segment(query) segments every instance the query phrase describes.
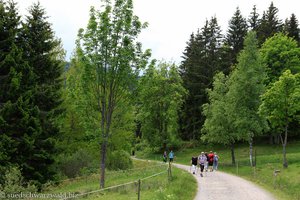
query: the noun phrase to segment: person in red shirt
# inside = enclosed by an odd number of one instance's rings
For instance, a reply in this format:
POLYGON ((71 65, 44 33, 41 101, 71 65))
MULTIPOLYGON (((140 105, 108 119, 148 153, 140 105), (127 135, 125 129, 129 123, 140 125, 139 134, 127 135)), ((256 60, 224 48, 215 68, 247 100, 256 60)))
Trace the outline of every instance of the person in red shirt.
POLYGON ((213 170, 214 155, 214 154, 211 150, 210 153, 208 155, 208 162, 211 173, 213 170))

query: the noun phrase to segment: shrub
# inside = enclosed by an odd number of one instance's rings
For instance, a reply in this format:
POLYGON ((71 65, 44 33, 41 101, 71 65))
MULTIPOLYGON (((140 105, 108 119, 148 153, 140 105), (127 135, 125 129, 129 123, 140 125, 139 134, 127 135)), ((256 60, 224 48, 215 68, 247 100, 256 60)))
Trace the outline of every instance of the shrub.
POLYGON ((183 146, 183 143, 180 139, 174 138, 170 141, 170 144, 168 144, 170 149, 177 151, 178 150, 183 146))
POLYGON ((127 169, 132 168, 133 165, 129 153, 126 152, 122 150, 118 150, 113 152, 108 155, 107 164, 108 169, 113 170, 123 170, 127 169))
POLYGON ((62 173, 68 177, 71 178, 73 178, 81 174, 83 168, 92 168, 93 166, 93 159, 91 155, 86 151, 81 149, 74 153, 68 156, 69 155, 62 155, 60 159, 60 162, 59 167, 62 173))
POLYGON ((5 173, 3 182, 5 183, 2 185, 0 185, 0 197, 4 196, 4 199, 15 199, 17 198, 12 195, 15 194, 19 194, 22 192, 27 192, 25 193, 31 192, 35 192, 37 191, 37 187, 31 182, 26 183, 24 182, 23 177, 19 168, 17 167, 10 167, 5 173))

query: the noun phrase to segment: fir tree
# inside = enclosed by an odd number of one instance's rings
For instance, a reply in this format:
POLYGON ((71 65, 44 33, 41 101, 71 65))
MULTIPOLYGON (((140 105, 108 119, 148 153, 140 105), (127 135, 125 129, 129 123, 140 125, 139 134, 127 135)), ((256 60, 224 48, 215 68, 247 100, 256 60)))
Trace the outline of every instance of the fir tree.
POLYGON ((274 5, 272 1, 267 11, 263 13, 263 14, 260 25, 259 25, 257 33, 259 42, 259 44, 261 44, 268 38, 273 36, 274 34, 279 32, 282 31, 282 26, 283 28, 282 22, 278 17, 278 12, 279 10, 274 5))
POLYGON ((256 31, 257 31, 260 24, 259 14, 258 14, 256 9, 256 5, 254 5, 251 13, 250 14, 250 18, 248 20, 249 26, 251 30, 256 31))
POLYGON ((56 117, 61 113, 60 106, 62 101, 61 94, 62 79, 61 78, 63 66, 62 55, 63 54, 60 45, 60 41, 55 38, 51 25, 47 20, 46 13, 39 3, 32 5, 29 10, 29 15, 27 16, 24 24, 21 38, 24 51, 23 59, 27 61, 30 67, 32 68, 35 79, 33 84, 35 89, 32 94, 32 106, 37 108, 39 116, 40 132, 32 137, 34 137, 33 148, 29 149, 31 156, 29 156, 25 166, 23 168, 24 175, 26 179, 34 179, 41 183, 45 183, 48 180, 53 178, 54 173, 51 169, 51 165, 54 161, 54 156, 57 150, 55 146, 56 137, 59 133, 59 129, 55 121, 56 117))
POLYGON ((246 19, 242 16, 240 11, 238 7, 237 7, 235 12, 229 23, 229 27, 227 32, 226 41, 226 42, 230 48, 231 60, 231 65, 236 63, 237 56, 240 51, 243 47, 244 37, 246 36, 247 32, 247 24, 246 19))
POLYGON ((211 87, 213 77, 216 71, 221 70, 220 66, 222 42, 221 28, 218 25, 216 17, 212 17, 210 21, 207 20, 203 28, 195 36, 193 33, 184 53, 184 60, 180 67, 184 86, 188 91, 188 96, 185 101, 180 123, 182 138, 187 140, 199 138, 201 128, 204 122, 205 118, 202 113, 201 108, 202 105, 207 102, 208 97, 207 96, 206 89, 211 87))
POLYGON ((18 165, 23 168, 23 167, 28 165, 27 159, 30 154, 26 151, 31 148, 33 140, 35 140, 30 137, 39 131, 39 127, 37 117, 37 111, 35 107, 32 107, 31 103, 32 89, 33 91, 32 82, 34 77, 31 68, 22 58, 22 50, 18 39, 20 38, 19 31, 20 33, 20 17, 17 12, 16 5, 12 0, 7 3, 0 2, 0 14, 1 20, 0 41, 1 45, 0 56, 0 90, 1 92, 0 99, 0 161, 1 165, 0 170, 1 171, 0 176, 5 168, 11 165, 18 165))
POLYGON ((290 37, 294 38, 298 43, 299 45, 300 43, 300 31, 298 21, 295 15, 296 14, 292 14, 290 18, 286 20, 284 27, 284 32, 290 37))

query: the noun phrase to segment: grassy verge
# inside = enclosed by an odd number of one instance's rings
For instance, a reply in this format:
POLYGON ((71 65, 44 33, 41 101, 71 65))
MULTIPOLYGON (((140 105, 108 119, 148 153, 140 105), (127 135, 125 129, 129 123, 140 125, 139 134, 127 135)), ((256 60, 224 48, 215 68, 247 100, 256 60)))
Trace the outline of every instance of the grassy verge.
MULTIPOLYGON (((248 145, 237 145, 235 150, 236 160, 236 165, 231 165, 231 153, 228 147, 217 146, 205 146, 188 149, 183 149, 179 152, 175 152, 175 162, 188 165, 192 156, 197 156, 202 151, 208 151, 212 150, 217 152, 220 157, 219 166, 220 170, 243 177, 263 187, 272 193, 279 199, 285 200, 289 199, 300 200, 300 142, 295 142, 287 145, 287 156, 289 165, 287 169, 282 167, 282 147, 279 145, 275 146, 269 145, 255 145, 256 159, 257 164, 255 168, 249 167, 249 149, 248 145), (274 170, 281 171, 274 177, 274 170)), ((155 154, 143 154, 139 151, 138 156, 143 158, 161 160, 161 155, 155 154)))
MULTIPOLYGON (((142 200, 153 199, 172 199, 176 200, 185 199, 193 199, 196 192, 197 184, 191 174, 175 168, 172 168, 173 175, 172 181, 168 180, 168 173, 163 173, 157 176, 143 180, 143 178, 148 177, 154 174, 162 172, 167 172, 167 165, 163 165, 153 162, 149 162, 134 160, 134 167, 132 170, 115 172, 107 172, 106 179, 106 187, 113 186, 130 182, 135 182, 123 186, 99 192, 94 194, 78 198, 81 199, 86 199, 90 200, 99 199, 108 200, 115 199, 113 200, 130 199, 137 199, 138 185, 136 181, 142 178, 140 195, 142 200), (182 191, 182 185, 185 185, 185 189, 182 191)), ((53 193, 51 194, 63 193, 76 195, 77 194, 90 192, 99 189, 99 175, 92 175, 79 179, 66 181, 55 187, 50 187, 42 193, 53 193)))

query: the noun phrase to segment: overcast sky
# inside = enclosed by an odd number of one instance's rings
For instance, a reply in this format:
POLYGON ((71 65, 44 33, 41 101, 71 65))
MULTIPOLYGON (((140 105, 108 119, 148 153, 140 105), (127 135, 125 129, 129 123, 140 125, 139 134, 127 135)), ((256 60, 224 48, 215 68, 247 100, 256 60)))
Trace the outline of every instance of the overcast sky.
MULTIPOLYGON (((148 48, 152 50, 152 57, 156 59, 163 59, 169 61, 174 61, 178 63, 182 60, 181 57, 184 50, 192 32, 196 32, 198 28, 202 28, 206 19, 210 19, 212 16, 216 16, 224 34, 227 30, 228 22, 233 15, 238 6, 244 16, 248 17, 255 4, 260 15, 269 7, 271 0, 134 0, 134 5, 135 14, 139 17, 142 22, 149 22, 148 28, 143 30, 138 41, 142 42, 144 49, 148 48)), ((85 28, 89 17, 89 9, 92 5, 99 9, 101 5, 101 0, 40 0, 41 5, 45 8, 57 37, 62 39, 63 45, 68 54, 66 58, 68 61, 74 48, 76 36, 79 28, 85 28)), ((279 17, 284 20, 293 13, 300 19, 300 8, 298 5, 298 0, 273 0, 274 4, 279 10, 279 17)), ((22 15, 27 14, 27 10, 33 2, 38 2, 35 0, 15 0, 18 4, 19 9, 22 15)))

